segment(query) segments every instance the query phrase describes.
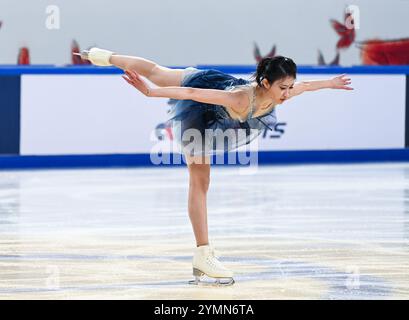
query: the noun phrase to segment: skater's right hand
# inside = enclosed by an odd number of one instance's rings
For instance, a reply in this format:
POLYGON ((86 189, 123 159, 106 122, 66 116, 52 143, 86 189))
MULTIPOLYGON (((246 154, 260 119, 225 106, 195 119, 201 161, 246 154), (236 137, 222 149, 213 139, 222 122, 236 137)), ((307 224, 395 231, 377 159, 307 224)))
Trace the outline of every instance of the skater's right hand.
POLYGON ((135 71, 129 70, 125 70, 125 72, 126 76, 122 76, 124 79, 126 81, 146 96, 151 96, 151 89, 148 85, 135 71))

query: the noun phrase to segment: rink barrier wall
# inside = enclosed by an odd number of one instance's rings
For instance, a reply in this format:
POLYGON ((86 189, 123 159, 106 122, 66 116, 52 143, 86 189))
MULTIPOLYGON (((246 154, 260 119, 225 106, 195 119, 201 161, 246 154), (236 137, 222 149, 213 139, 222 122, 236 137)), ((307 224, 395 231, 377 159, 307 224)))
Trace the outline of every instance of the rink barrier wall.
POLYGON ((409 148, 409 73, 407 73, 406 76, 406 98, 405 121, 405 148, 409 148))
MULTIPOLYGON (((0 66, 0 169, 64 168, 119 167, 153 166, 148 153, 116 154, 36 155, 37 156, 24 155, 20 154, 21 84, 21 75, 48 75, 52 74, 65 75, 104 75, 119 74, 123 72, 116 68, 101 68, 90 66, 83 67, 69 66, 64 67, 46 66, 0 66)), ((265 151, 260 151, 258 158, 259 164, 294 164, 317 163, 349 163, 372 162, 390 162, 409 161, 409 132, 408 128, 409 120, 409 66, 385 66, 325 67, 307 67, 299 67, 299 74, 342 74, 340 73, 371 75, 389 74, 406 75, 406 103, 405 126, 405 148, 393 149, 351 150, 341 150, 265 151)), ((252 73, 256 70, 253 66, 220 66, 198 65, 198 69, 217 69, 227 73, 237 74, 252 73)))
POLYGON ((20 146, 20 75, 10 75, 6 77, 0 76, 0 154, 19 154, 20 146))
MULTIPOLYGON (((157 166, 164 167, 186 166, 185 164, 159 165, 153 165, 148 154, 118 154, 116 155, 74 155, 52 156, 0 156, 0 169, 5 169, 9 170, 18 169, 59 169, 82 168, 149 167, 157 166)), ((258 165, 292 165, 315 164, 341 164, 364 163, 393 162, 405 162, 409 161, 409 149, 391 149, 389 150, 343 150, 321 151, 278 151, 272 152, 260 151, 258 155, 258 165)), ((225 164, 229 156, 225 153, 225 164)), ((214 165, 217 165, 214 159, 214 165)))

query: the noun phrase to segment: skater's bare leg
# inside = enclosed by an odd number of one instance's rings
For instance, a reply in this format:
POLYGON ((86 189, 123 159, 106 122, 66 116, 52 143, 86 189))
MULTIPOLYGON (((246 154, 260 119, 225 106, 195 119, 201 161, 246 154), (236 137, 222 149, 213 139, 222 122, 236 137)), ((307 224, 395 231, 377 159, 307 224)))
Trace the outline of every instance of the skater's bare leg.
POLYGON ((110 59, 110 63, 124 70, 132 70, 145 77, 158 86, 162 87, 175 86, 180 86, 182 78, 183 73, 183 69, 172 69, 159 65, 154 62, 140 57, 121 55, 113 54, 110 59))
POLYGON ((189 282, 191 284, 203 284, 230 285, 234 284, 233 272, 225 267, 215 256, 213 247, 209 245, 208 236, 207 211, 207 194, 210 182, 210 157, 190 157, 186 156, 190 176, 189 185, 189 203, 188 205, 189 215, 194 231, 197 246, 194 253, 192 265, 193 269, 194 280, 189 282), (203 281, 202 276, 205 275, 213 279, 213 282, 203 281))
POLYGON ((193 228, 197 246, 207 245, 209 243, 208 236, 207 209, 207 194, 210 182, 210 161, 209 157, 190 157, 186 157, 189 173, 189 189, 188 208, 190 220, 193 228))

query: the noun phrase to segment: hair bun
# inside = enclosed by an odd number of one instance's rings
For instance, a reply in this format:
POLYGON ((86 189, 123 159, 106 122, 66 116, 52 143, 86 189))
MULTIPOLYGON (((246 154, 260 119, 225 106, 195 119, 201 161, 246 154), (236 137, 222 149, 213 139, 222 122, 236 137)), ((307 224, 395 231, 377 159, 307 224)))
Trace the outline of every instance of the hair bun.
POLYGON ((293 60, 289 58, 282 56, 276 56, 274 57, 267 57, 262 59, 257 66, 256 72, 254 76, 258 84, 258 85, 262 86, 261 81, 266 78, 270 84, 282 78, 289 77, 287 76, 296 78, 297 67, 293 60))

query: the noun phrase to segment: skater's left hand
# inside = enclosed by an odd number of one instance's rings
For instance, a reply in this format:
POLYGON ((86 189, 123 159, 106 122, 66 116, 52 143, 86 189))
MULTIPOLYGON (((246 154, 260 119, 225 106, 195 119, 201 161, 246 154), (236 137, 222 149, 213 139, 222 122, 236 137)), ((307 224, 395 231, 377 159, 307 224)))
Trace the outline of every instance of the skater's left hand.
POLYGON ((146 96, 151 96, 151 92, 152 90, 144 80, 135 71, 129 70, 125 70, 126 77, 125 75, 122 76, 124 79, 126 81, 146 96))
POLYGON ((330 88, 335 89, 353 90, 353 88, 349 86, 347 86, 351 84, 351 79, 346 77, 346 74, 341 74, 343 75, 337 76, 335 77, 330 80, 330 88))

